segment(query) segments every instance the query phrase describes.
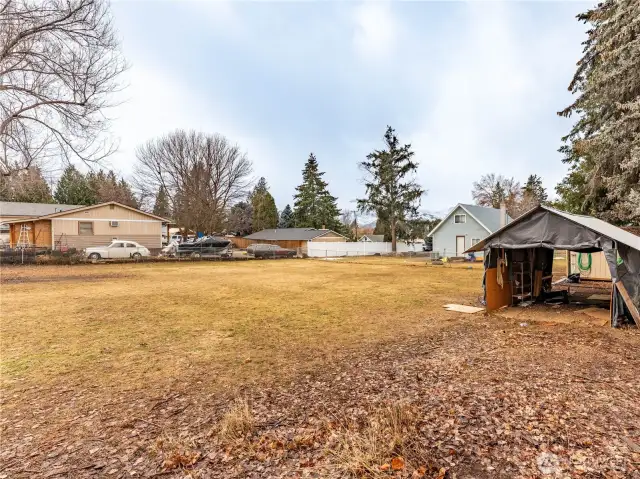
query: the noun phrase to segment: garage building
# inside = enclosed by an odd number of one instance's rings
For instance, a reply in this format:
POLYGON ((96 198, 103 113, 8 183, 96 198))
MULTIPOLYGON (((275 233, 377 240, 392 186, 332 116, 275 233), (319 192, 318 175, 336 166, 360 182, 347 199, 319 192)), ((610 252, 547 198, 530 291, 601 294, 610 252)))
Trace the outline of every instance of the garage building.
POLYGON ((277 245, 281 247, 297 250, 301 253, 306 253, 308 242, 318 241, 325 242, 343 242, 347 240, 346 237, 332 230, 326 229, 304 228, 280 228, 276 229, 266 229, 241 238, 229 238, 237 248, 245 248, 252 244, 261 243, 277 245))

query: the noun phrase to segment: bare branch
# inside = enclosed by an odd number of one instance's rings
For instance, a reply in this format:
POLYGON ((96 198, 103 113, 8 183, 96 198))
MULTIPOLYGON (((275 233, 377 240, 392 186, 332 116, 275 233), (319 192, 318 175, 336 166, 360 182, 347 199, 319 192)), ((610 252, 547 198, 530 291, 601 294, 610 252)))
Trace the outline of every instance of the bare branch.
POLYGON ((120 89, 117 78, 127 67, 120 53, 106 0, 0 0, 0 140, 1 144, 0 171, 6 175, 54 157, 66 164, 75 161, 95 164, 116 149, 108 134, 109 119, 103 114, 107 108, 114 106, 113 94, 120 89))
POLYGON ((135 174, 134 185, 141 197, 152 197, 161 189, 165 191, 170 203, 174 218, 183 226, 196 231, 210 232, 220 232, 224 227, 226 215, 232 205, 246 197, 250 185, 251 163, 237 145, 233 145, 224 137, 218 134, 208 135, 193 131, 178 130, 155 140, 151 140, 136 150, 137 162, 134 168, 135 174))

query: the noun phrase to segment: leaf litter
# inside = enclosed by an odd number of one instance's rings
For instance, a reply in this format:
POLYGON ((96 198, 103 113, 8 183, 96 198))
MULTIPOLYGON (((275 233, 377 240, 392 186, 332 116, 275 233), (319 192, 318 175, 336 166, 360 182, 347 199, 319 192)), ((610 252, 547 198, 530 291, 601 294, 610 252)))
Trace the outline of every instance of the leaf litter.
POLYGON ((186 371, 182 379, 163 390, 141 386, 109 396, 97 387, 27 387, 16 395, 2 397, 0 477, 109 477, 296 478, 311 477, 498 478, 567 477, 640 478, 640 358, 637 354, 640 336, 636 330, 619 331, 559 324, 552 328, 534 322, 524 330, 516 320, 492 317, 470 319, 466 316, 437 331, 399 335, 396 339, 331 356, 321 370, 299 375, 285 384, 249 383, 237 389, 215 389, 202 379, 202 371, 186 371))

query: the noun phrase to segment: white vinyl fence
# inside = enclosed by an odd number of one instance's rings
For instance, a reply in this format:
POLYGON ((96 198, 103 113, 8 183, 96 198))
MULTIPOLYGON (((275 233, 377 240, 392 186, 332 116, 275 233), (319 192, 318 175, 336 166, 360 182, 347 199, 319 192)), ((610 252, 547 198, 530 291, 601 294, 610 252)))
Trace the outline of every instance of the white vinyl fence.
MULTIPOLYGON (((390 254, 392 251, 391 242, 307 242, 307 253, 309 257, 333 257, 356 256, 362 256, 380 254, 390 254)), ((403 242, 397 242, 397 253, 415 253, 422 252, 422 244, 408 245, 403 242)))

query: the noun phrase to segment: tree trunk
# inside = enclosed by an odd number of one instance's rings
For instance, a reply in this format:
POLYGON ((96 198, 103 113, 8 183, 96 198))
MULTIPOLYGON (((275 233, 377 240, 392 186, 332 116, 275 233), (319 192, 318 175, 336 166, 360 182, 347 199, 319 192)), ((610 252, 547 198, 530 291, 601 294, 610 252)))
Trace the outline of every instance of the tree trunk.
POLYGON ((396 236, 396 223, 394 219, 392 219, 390 225, 391 232, 392 248, 392 252, 396 254, 396 247, 397 243, 396 236))

